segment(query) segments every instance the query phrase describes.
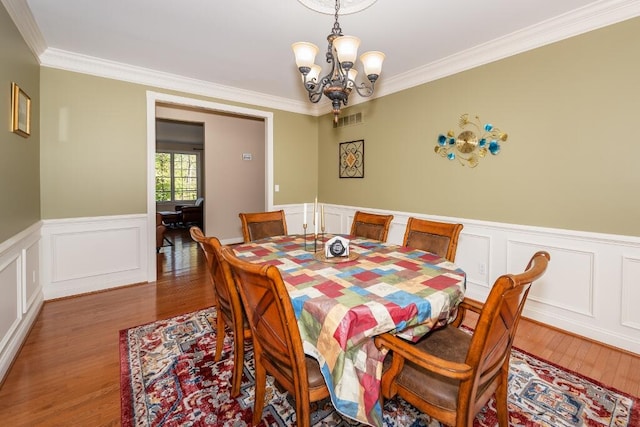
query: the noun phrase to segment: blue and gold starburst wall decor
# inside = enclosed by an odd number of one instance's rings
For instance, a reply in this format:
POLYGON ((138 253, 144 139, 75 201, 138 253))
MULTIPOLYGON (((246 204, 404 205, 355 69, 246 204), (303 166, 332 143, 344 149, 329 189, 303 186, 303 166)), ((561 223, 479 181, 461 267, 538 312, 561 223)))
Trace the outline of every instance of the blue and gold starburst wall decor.
POLYGON ((469 114, 464 114, 460 117, 458 125, 462 130, 457 136, 453 130, 449 130, 447 134, 439 134, 437 144, 434 149, 437 154, 452 161, 457 159, 461 165, 465 166, 474 167, 478 165, 479 159, 485 157, 487 153, 497 155, 501 149, 501 143, 507 141, 508 135, 490 123, 482 124, 478 116, 474 116, 472 120, 469 114))

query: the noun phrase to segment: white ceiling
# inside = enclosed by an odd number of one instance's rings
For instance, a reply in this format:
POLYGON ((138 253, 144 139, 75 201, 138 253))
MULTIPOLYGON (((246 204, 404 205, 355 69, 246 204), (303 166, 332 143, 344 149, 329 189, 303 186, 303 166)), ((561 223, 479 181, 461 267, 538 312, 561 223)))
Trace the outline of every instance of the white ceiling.
MULTIPOLYGON (((295 41, 310 41, 322 49, 315 62, 323 66, 326 38, 333 25, 333 16, 312 11, 296 0, 181 0, 1 0, 29 45, 38 56, 42 65, 133 81, 245 102, 296 111, 309 108, 290 46, 295 41)), ((379 50, 387 54, 376 92, 383 95, 594 29, 640 15, 640 0, 378 0, 363 11, 339 17, 343 33, 360 37, 362 41, 360 51, 379 50)), ((352 94, 350 104, 358 102, 352 94)))

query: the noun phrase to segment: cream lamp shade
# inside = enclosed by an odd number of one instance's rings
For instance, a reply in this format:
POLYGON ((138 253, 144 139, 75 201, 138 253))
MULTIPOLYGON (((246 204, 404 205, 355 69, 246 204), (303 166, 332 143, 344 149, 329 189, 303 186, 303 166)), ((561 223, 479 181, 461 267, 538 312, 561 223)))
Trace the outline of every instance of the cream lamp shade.
POLYGON ((360 43, 360 39, 356 37, 352 36, 341 36, 336 38, 333 42, 333 44, 336 50, 339 62, 342 64, 346 62, 355 63, 357 56, 357 51, 360 43))
POLYGON ((307 67, 311 68, 314 64, 316 56, 319 50, 317 46, 311 43, 305 42, 298 42, 291 45, 294 52, 296 64, 298 68, 303 67, 307 67))
POLYGON ((367 75, 380 75, 382 66, 385 56, 382 52, 376 51, 370 51, 366 52, 360 56, 360 60, 363 64, 365 73, 367 75))

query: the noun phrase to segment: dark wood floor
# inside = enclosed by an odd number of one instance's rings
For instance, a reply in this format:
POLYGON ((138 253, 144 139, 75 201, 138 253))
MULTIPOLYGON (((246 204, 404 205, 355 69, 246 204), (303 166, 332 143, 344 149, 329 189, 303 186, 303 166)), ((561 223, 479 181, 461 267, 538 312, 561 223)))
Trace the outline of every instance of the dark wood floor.
MULTIPOLYGON (((122 329, 211 306, 213 301, 212 290, 207 281, 202 254, 184 229, 168 233, 175 246, 163 248, 158 256, 158 281, 77 297, 46 302, 25 343, 0 389, 0 426, 116 426, 120 424, 120 381, 118 332, 122 329)), ((640 396, 640 356, 620 351, 522 319, 515 344, 519 348, 635 396, 640 396)))

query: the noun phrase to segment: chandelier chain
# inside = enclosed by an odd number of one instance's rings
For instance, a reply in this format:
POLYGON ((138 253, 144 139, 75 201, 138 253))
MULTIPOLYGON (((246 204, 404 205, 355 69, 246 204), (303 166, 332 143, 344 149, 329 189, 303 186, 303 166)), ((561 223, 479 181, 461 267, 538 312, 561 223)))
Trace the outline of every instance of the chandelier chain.
POLYGON ((338 21, 339 17, 340 1, 338 0, 336 1, 335 10, 335 16, 334 14, 335 19, 333 27, 332 32, 333 35, 338 36, 342 35, 342 31, 338 21))

